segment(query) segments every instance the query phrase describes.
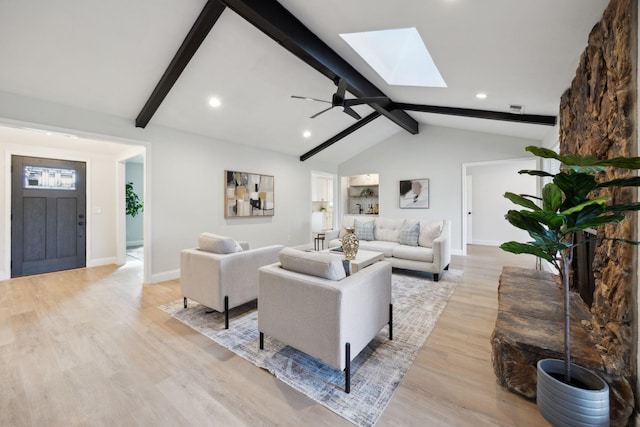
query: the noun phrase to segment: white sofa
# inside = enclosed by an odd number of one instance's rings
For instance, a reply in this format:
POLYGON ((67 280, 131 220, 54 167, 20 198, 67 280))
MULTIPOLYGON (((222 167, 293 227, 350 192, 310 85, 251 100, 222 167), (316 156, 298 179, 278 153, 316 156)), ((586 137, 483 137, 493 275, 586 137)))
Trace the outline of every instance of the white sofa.
POLYGON ((350 393, 350 363, 380 331, 385 325, 389 324, 389 338, 392 339, 391 272, 391 264, 383 261, 375 263, 349 276, 345 275, 341 257, 317 252, 306 252, 286 247, 280 254, 280 262, 260 268, 258 282, 258 327, 260 334, 260 349, 264 349, 264 335, 293 347, 345 372, 345 392, 350 393))
POLYGON ((198 238, 199 247, 195 248, 182 250, 180 256, 180 279, 185 309, 188 298, 214 310, 225 314, 225 328, 229 329, 229 309, 242 305, 257 298, 257 288, 258 268, 278 261, 278 254, 284 246, 276 245, 253 249, 249 249, 248 244, 243 242, 239 243, 229 237, 208 233, 201 233, 198 238))
POLYGON ((325 234, 325 238, 328 242, 328 248, 341 247, 341 239, 345 232, 345 227, 355 227, 359 240, 359 248, 383 253, 386 261, 390 262, 393 267, 432 273, 435 281, 438 281, 443 271, 448 269, 451 259, 450 241, 451 227, 450 220, 430 220, 396 219, 378 217, 345 215, 339 230, 333 230, 325 234))

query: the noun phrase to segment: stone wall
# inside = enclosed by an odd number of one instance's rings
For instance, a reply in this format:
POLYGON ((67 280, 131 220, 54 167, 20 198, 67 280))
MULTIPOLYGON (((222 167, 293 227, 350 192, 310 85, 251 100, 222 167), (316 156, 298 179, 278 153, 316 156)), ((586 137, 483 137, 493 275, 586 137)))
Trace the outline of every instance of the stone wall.
MULTIPOLYGON (((637 0, 611 0, 601 20, 593 29, 571 86, 562 96, 560 107, 560 153, 592 154, 600 158, 637 156, 636 106, 637 22, 637 0)), ((612 408, 612 425, 625 425, 634 408, 635 397, 637 332, 633 325, 637 323, 636 302, 636 247, 622 243, 606 241, 597 246, 593 267, 596 287, 592 309, 592 334, 605 367, 605 374, 611 387, 612 408)), ((598 234, 634 240, 636 233, 636 214, 630 214, 629 219, 620 224, 606 225, 598 234)), ((635 202, 636 189, 622 189, 607 193, 616 203, 635 202)), ((610 179, 624 175, 618 171, 610 173, 610 179)))

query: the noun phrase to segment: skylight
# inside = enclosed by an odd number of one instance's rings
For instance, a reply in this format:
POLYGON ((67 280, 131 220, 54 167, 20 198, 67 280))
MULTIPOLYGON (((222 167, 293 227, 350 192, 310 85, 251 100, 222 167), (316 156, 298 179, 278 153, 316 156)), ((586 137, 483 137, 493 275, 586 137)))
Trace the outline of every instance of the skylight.
POLYGON ((408 28, 344 34, 339 34, 388 84, 393 85, 433 87, 447 87, 417 30, 413 28, 408 28))

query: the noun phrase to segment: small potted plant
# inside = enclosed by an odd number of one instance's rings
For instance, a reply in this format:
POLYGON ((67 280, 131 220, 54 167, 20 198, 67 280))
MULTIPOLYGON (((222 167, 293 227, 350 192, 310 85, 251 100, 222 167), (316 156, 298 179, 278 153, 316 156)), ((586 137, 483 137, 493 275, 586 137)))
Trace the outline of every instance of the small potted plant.
POLYGON ((374 196, 374 193, 372 189, 368 187, 367 187, 363 189, 362 188, 360 195, 361 198, 369 198, 374 196))
POLYGON ((546 359, 538 361, 537 398, 539 408, 544 417, 554 425, 609 425, 609 392, 607 383, 590 371, 571 363, 569 271, 572 260, 573 248, 588 241, 614 240, 635 244, 639 242, 599 235, 582 241, 577 241, 576 233, 598 227, 610 223, 623 221, 625 217, 622 212, 640 210, 640 203, 624 204, 608 204, 610 196, 594 196, 592 191, 604 188, 640 186, 640 177, 636 176, 605 181, 603 172, 610 167, 632 170, 640 169, 640 158, 617 158, 600 160, 592 156, 560 155, 551 150, 530 145, 526 150, 539 157, 557 159, 563 164, 560 172, 556 174, 535 170, 524 170, 519 173, 553 178, 542 190, 542 197, 505 193, 506 198, 525 209, 508 211, 506 218, 512 225, 528 232, 533 241, 525 243, 512 241, 504 243, 500 246, 503 250, 517 254, 525 253, 534 255, 551 263, 559 272, 564 294, 564 360, 546 359), (573 403, 588 401, 583 405, 573 403))

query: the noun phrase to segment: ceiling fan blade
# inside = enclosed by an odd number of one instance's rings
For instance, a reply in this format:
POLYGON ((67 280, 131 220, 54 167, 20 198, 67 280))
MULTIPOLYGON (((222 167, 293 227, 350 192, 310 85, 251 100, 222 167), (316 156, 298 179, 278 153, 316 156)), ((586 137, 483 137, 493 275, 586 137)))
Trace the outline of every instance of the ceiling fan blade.
POLYGON ((319 99, 308 97, 301 96, 291 95, 291 97, 297 99, 301 99, 310 101, 314 101, 326 103, 332 104, 330 103, 332 102, 328 101, 319 99))
POLYGON ((345 100, 343 104, 344 106, 361 105, 359 104, 377 103, 384 104, 390 102, 390 99, 386 97, 363 97, 361 98, 357 98, 353 99, 345 100))
POLYGON ((315 114, 310 117, 311 119, 315 118, 320 115, 332 109, 334 107, 332 106, 325 109, 315 114))
POLYGON ((361 120, 361 116, 354 110, 350 107, 349 106, 345 106, 344 108, 344 112, 352 117, 357 120, 361 120))

